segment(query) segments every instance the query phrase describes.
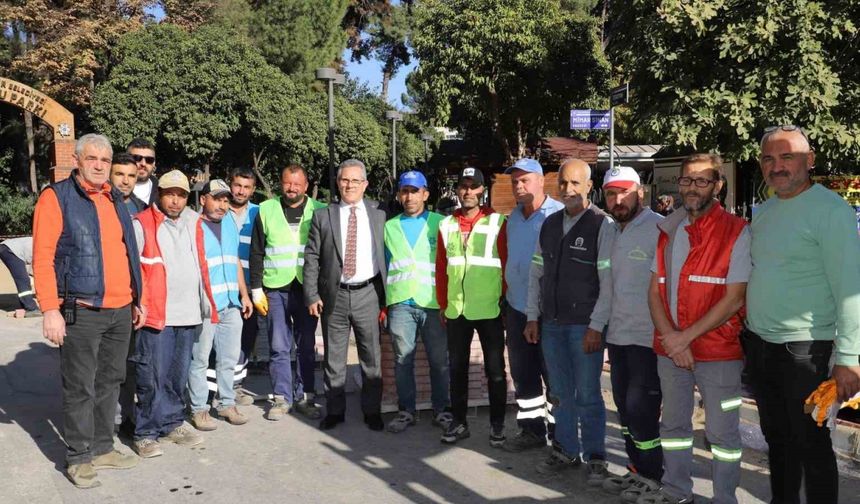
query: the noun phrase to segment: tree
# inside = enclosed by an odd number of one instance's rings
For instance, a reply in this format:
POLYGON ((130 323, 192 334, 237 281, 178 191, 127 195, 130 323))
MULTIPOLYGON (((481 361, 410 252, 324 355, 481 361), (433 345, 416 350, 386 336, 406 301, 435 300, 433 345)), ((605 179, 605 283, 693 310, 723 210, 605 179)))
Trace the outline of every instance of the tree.
POLYGON ((316 68, 329 65, 338 59, 345 45, 346 35, 341 25, 349 0, 333 0, 322 2, 318 0, 264 0, 255 11, 250 32, 257 48, 267 61, 288 74, 300 76, 303 80, 311 81, 316 68))
POLYGON ((401 67, 409 65, 411 61, 411 56, 407 41, 410 29, 411 4, 390 5, 388 1, 375 3, 380 6, 375 10, 371 10, 363 21, 363 30, 356 33, 359 27, 353 27, 353 31, 349 38, 348 47, 352 49, 351 60, 360 62, 364 59, 374 58, 382 62, 382 84, 380 96, 384 102, 388 102, 388 89, 390 81, 401 67))
POLYGON ((596 20, 573 9, 562 8, 558 0, 426 0, 416 5, 412 45, 421 64, 409 77, 410 89, 416 94, 422 115, 441 124, 447 124, 471 134, 490 131, 505 159, 525 155, 526 145, 546 133, 566 130, 570 107, 604 104, 602 97, 609 86, 609 66, 601 53, 596 20))
POLYGON ((630 79, 632 90, 632 122, 655 142, 717 150, 737 160, 747 159, 758 153, 757 139, 767 125, 796 124, 805 126, 818 152, 833 160, 857 159, 860 154, 860 121, 856 112, 860 107, 860 64, 857 23, 860 19, 860 4, 852 0, 835 0, 828 2, 767 0, 757 1, 725 0, 640 0, 614 4, 610 17, 612 38, 609 50, 617 69, 630 79))

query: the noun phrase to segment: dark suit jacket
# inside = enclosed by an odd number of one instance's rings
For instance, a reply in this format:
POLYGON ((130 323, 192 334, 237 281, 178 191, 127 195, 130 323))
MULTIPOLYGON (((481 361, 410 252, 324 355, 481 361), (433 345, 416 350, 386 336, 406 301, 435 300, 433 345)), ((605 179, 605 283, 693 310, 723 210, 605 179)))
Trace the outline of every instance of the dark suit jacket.
MULTIPOLYGON (((303 284, 305 303, 309 305, 321 299, 327 312, 331 313, 336 299, 342 273, 344 248, 340 234, 340 208, 338 204, 333 204, 314 212, 304 253, 303 284)), ((379 209, 377 202, 365 199, 364 203, 367 211, 371 230, 371 236, 373 247, 372 256, 380 275, 375 283, 381 308, 385 303, 384 288, 387 270, 385 261, 383 236, 386 213, 379 209)))

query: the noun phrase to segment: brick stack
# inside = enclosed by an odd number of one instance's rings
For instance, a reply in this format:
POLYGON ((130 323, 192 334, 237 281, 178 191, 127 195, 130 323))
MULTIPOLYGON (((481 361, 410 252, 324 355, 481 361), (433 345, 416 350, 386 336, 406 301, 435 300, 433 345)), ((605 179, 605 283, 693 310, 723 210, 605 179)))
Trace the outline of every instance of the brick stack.
POLYGON ((75 168, 76 164, 73 157, 75 148, 75 140, 71 139, 59 139, 54 141, 53 152, 52 182, 56 182, 68 178, 71 171, 75 168))

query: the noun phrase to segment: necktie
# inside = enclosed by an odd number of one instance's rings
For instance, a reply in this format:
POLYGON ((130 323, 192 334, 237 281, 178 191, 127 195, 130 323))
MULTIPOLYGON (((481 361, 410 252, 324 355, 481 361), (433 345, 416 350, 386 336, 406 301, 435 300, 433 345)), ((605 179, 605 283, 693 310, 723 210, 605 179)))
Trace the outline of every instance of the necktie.
POLYGON ((348 279, 352 278, 356 272, 356 256, 357 234, 357 224, 356 207, 352 206, 350 209, 350 213, 348 223, 345 258, 344 273, 344 277, 348 279))

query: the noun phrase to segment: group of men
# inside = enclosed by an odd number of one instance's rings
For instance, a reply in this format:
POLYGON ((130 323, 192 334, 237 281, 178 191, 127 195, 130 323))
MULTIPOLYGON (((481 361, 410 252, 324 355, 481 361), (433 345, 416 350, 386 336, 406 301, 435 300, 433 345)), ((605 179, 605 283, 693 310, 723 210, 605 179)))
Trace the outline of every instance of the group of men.
POLYGON ((543 167, 534 159, 522 158, 507 169, 518 206, 507 217, 482 204, 486 188, 482 171, 468 167, 459 172, 456 193, 461 207, 448 217, 427 210, 428 183, 420 171, 401 174, 397 193, 404 212, 389 219, 376 203, 366 198, 367 170, 361 160, 345 160, 336 171, 340 202, 327 206, 307 196, 308 175, 299 164, 283 168, 280 197, 253 205, 254 173, 234 170, 228 183, 212 179, 202 189, 200 214, 188 209, 189 180, 176 169, 155 180, 153 145, 140 141, 114 157, 107 138, 87 134, 78 141, 76 172, 41 195, 34 220, 34 270, 46 337, 61 346, 68 476, 80 488, 98 485, 97 470, 132 467, 138 460, 112 449, 113 414, 132 335, 137 331, 130 358, 135 372, 134 447, 141 458, 161 455, 160 442, 194 445, 203 439, 184 423, 187 383, 192 425, 201 431, 216 428, 207 400, 206 367, 215 347, 219 416, 236 425, 248 420, 236 407, 232 372, 262 320, 266 322, 270 348, 269 372, 274 394, 265 418, 277 421, 293 410, 330 430, 345 421, 348 334, 354 333, 361 370, 361 409, 368 428, 400 433, 418 421, 414 363, 418 338, 423 342, 430 368, 432 423, 442 429, 442 443, 456 443, 471 436, 467 419, 471 341, 479 333, 490 406, 490 445, 514 452, 553 447, 537 471, 554 475, 585 465, 589 484, 619 494, 626 502, 692 503, 694 386, 704 399, 707 444, 713 457, 714 503, 736 502, 741 456, 739 425, 742 369, 746 360, 770 453, 772 502, 798 502, 802 481, 809 502, 836 502, 838 475, 828 432, 802 411, 804 398, 831 375, 837 382, 840 401, 860 392, 860 248, 853 211, 834 194, 810 181, 814 155, 802 128, 781 125, 764 133, 760 162, 764 179, 777 195, 758 209, 751 225, 724 210, 716 199, 724 183, 722 159, 710 153, 685 158, 678 183, 682 206, 665 218, 646 207, 640 176, 629 167, 608 170, 602 184, 606 212, 588 200, 593 188, 591 167, 579 159, 563 160, 558 171, 559 202, 544 193, 543 167), (610 475, 605 455, 606 411, 600 387, 604 350, 608 351, 613 396, 628 457, 626 475, 610 475), (380 326, 385 324, 392 339, 399 412, 385 426, 381 414, 382 388, 380 326), (319 320, 324 340, 325 416, 314 399, 315 331, 319 320), (515 390, 518 433, 505 436, 506 347, 515 390), (132 162, 141 176, 134 183, 132 162))

